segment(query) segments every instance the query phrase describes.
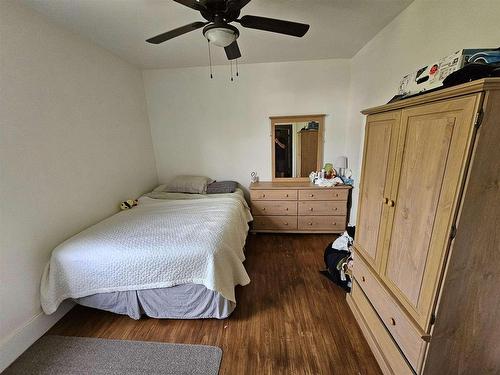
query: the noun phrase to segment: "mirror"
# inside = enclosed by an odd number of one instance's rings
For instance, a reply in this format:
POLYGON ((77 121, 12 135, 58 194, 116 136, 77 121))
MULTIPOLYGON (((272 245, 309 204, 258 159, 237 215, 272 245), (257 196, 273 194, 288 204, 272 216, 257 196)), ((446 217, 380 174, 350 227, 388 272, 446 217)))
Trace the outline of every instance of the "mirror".
POLYGON ((308 180, 308 177, 311 172, 321 170, 323 161, 323 137, 324 119, 325 115, 303 115, 299 116, 287 116, 271 117, 272 169, 273 181, 300 180, 308 180))

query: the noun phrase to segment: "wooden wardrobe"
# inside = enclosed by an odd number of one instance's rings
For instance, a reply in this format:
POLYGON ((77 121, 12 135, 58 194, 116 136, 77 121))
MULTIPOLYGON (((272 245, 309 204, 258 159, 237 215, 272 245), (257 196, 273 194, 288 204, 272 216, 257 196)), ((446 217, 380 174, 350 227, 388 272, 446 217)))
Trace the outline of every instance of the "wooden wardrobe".
POLYGON ((500 374, 500 191, 500 78, 476 81, 363 111, 367 116, 356 234, 354 245, 355 257, 353 290, 347 299, 383 372, 387 374, 500 374))

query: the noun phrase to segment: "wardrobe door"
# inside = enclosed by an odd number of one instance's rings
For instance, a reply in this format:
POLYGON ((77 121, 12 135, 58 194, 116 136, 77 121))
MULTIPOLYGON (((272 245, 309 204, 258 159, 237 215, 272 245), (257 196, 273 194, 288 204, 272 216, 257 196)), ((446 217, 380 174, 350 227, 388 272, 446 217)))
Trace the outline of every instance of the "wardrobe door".
POLYGON ((474 133, 473 119, 480 102, 480 94, 415 107, 403 110, 401 120, 401 136, 396 159, 395 178, 387 206, 390 210, 388 220, 393 225, 387 230, 383 264, 381 275, 386 284, 404 305, 422 329, 427 330, 447 251, 451 229, 454 220, 474 133))
POLYGON ((365 131, 365 139, 360 190, 356 233, 354 245, 357 250, 374 269, 378 271, 381 263, 381 248, 388 208, 384 203, 384 199, 389 196, 393 174, 396 148, 400 125, 400 110, 367 116, 365 131))

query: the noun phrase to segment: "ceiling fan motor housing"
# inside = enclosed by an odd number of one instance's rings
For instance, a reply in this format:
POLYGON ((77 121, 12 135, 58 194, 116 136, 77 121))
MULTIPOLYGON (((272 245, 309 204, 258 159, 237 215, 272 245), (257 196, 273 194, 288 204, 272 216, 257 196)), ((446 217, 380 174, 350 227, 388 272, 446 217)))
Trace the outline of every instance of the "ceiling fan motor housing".
POLYGON ((203 34, 207 40, 211 43, 220 47, 227 47, 236 40, 239 36, 239 30, 235 27, 231 25, 224 23, 216 23, 205 26, 203 30, 203 34))

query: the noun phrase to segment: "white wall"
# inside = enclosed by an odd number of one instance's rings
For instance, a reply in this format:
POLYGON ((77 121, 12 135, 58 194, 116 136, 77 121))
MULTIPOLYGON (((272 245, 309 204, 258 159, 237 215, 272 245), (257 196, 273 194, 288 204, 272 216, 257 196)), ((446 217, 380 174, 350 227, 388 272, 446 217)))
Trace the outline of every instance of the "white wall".
POLYGON ((49 23, 42 17, 12 1, 0 1, 0 189, 1 193, 0 252, 0 371, 48 328, 61 314, 49 318, 41 314, 39 296, 40 277, 52 249, 65 239, 117 211, 119 202, 151 189, 157 182, 157 177, 145 102, 141 71, 107 52, 49 23))
POLYGON ((271 180, 271 144, 269 115, 317 114, 326 113, 324 161, 334 161, 337 156, 350 155, 351 151, 345 147, 346 143, 349 78, 349 60, 319 60, 314 61, 239 65, 240 77, 232 84, 229 79, 229 66, 215 66, 215 78, 210 80, 208 68, 194 68, 149 70, 143 71, 149 115, 160 182, 165 182, 172 176, 182 173, 204 174, 216 179, 233 179, 248 187, 251 172, 256 171, 262 180, 271 180))
MULTIPOLYGON (((460 49, 482 47, 500 47, 500 0, 416 0, 358 52, 351 61, 351 79, 349 124, 346 148, 353 150, 350 165, 354 172, 355 181, 359 181, 359 174, 362 150, 364 117, 359 113, 362 109, 385 103, 396 94, 400 78, 422 66, 460 49)), ((357 194, 354 194, 353 216, 357 207, 357 194)))

